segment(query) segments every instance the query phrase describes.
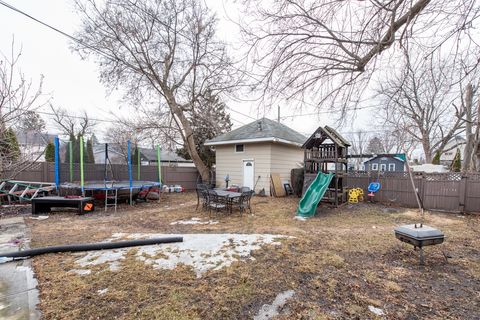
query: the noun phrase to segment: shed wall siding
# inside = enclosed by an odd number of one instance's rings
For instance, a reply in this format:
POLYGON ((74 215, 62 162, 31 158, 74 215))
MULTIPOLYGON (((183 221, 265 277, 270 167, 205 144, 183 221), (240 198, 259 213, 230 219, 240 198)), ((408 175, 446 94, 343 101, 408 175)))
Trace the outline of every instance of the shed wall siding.
POLYGON ((295 168, 301 168, 303 167, 298 165, 298 163, 302 164, 304 159, 304 151, 301 147, 290 146, 282 144, 272 144, 271 149, 271 172, 279 174, 282 181, 286 180, 290 181, 291 175, 291 170, 295 168))
POLYGON ((268 196, 270 192, 270 170, 271 148, 271 143, 255 143, 251 144, 244 144, 244 153, 235 153, 235 144, 229 145, 216 146, 216 187, 226 187, 224 177, 228 174, 230 178, 229 185, 235 184, 241 186, 243 185, 243 160, 254 160, 254 181, 257 181, 258 175, 260 177, 254 191, 259 192, 263 187, 268 196))

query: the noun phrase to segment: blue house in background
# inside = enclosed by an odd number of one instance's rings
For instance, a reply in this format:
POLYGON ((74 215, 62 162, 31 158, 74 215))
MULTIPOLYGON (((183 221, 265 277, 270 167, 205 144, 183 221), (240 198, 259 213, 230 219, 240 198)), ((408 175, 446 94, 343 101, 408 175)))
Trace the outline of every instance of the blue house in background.
POLYGON ((364 162, 364 171, 382 171, 401 172, 405 171, 405 164, 406 158, 405 154, 380 154, 382 155, 377 155, 369 159, 364 162))

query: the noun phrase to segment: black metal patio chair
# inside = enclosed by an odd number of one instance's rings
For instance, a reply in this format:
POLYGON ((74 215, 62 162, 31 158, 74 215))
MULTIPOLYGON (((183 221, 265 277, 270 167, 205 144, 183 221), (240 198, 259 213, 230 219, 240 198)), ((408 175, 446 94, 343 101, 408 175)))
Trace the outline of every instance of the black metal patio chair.
POLYGON ((226 210, 228 209, 228 205, 227 201, 224 197, 220 197, 214 190, 207 190, 207 196, 208 200, 207 201, 207 205, 209 209, 209 214, 213 210, 215 210, 215 212, 218 212, 222 210, 226 210))
POLYGON ((238 198, 238 201, 234 202, 233 205, 237 206, 242 214, 247 208, 250 212, 251 215, 253 211, 251 207, 251 199, 254 193, 253 189, 249 191, 241 193, 243 194, 238 198))
POLYGON ((208 189, 207 185, 201 184, 197 184, 196 190, 197 198, 197 202, 196 209, 197 211, 201 203, 203 209, 207 207, 208 197, 208 189))

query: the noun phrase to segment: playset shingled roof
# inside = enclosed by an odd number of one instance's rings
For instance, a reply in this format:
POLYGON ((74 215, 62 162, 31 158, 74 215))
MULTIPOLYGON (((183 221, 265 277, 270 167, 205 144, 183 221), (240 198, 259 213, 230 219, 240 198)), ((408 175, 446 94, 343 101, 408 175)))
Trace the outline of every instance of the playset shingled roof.
POLYGON ((324 127, 319 127, 307 140, 302 146, 303 149, 310 149, 314 147, 317 147, 325 141, 325 140, 329 139, 340 147, 346 148, 352 145, 344 138, 334 129, 328 126, 324 127))

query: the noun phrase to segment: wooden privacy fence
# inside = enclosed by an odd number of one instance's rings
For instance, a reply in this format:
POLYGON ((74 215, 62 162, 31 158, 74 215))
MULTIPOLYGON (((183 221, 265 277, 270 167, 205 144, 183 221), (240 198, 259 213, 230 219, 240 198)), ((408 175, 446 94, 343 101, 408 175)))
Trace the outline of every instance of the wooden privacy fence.
MULTIPOLYGON (((190 190, 195 189, 198 180, 199 174, 195 167, 178 167, 162 166, 162 183, 169 185, 182 185, 185 189, 190 190)), ((54 182, 55 178, 54 174, 54 163, 38 162, 33 164, 26 170, 16 175, 13 179, 36 182, 54 182)), ((103 181, 105 174, 105 166, 102 164, 84 164, 84 177, 85 181, 103 181)), ((137 166, 132 166, 133 180, 158 181, 158 167, 155 165, 148 165, 140 167, 140 179, 138 179, 137 170, 137 166)), ((107 171, 107 176, 109 180, 129 180, 128 171, 128 166, 120 164, 113 164, 107 171)), ((70 181, 70 171, 69 164, 62 163, 60 166, 60 182, 66 182, 70 181)), ((73 181, 80 181, 80 164, 73 164, 73 181)))
MULTIPOLYGON (((454 212, 480 212, 480 173, 473 173, 465 174, 453 172, 449 173, 432 173, 414 172, 414 179, 415 185, 418 190, 425 209, 454 212)), ((417 207, 417 204, 413 188, 409 177, 408 172, 350 172, 346 174, 346 184, 348 188, 361 187, 366 191, 370 182, 377 182, 377 176, 381 186, 380 191, 375 194, 375 200, 381 202, 394 204, 407 207, 417 207)))

